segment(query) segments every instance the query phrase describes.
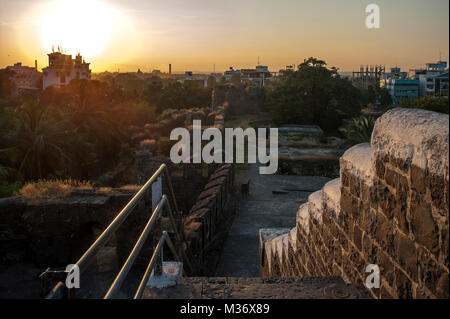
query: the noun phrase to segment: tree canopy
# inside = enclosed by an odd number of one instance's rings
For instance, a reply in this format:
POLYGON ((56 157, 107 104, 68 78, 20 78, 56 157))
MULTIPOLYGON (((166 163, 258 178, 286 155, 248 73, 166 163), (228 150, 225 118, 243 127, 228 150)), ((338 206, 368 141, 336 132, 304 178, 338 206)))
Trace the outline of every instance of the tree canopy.
POLYGON ((363 97, 360 90, 353 86, 349 80, 340 77, 336 68, 327 68, 325 61, 310 57, 298 66, 298 70, 291 72, 286 72, 277 85, 268 90, 269 103, 273 113, 273 117, 276 123, 280 124, 284 123, 299 124, 316 124, 327 130, 332 130, 339 127, 343 118, 359 115, 363 102, 363 97))

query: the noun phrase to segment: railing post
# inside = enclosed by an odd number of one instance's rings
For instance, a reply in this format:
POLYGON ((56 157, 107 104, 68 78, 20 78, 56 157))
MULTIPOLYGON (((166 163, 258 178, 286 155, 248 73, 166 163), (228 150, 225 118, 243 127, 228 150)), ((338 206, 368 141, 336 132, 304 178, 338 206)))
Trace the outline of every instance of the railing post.
POLYGON ((178 209, 178 205, 177 204, 175 195, 172 184, 170 174, 168 167, 164 164, 161 165, 164 165, 164 170, 165 168, 164 175, 169 189, 170 195, 171 199, 172 197, 173 205, 175 206, 173 206, 177 217, 179 216, 180 212, 178 209))
MULTIPOLYGON (((161 246, 159 253, 156 257, 156 261, 154 273, 155 276, 161 276, 163 272, 163 250, 164 252, 163 246, 164 242, 161 246)), ((156 251, 156 247, 155 245, 155 249, 156 251)))

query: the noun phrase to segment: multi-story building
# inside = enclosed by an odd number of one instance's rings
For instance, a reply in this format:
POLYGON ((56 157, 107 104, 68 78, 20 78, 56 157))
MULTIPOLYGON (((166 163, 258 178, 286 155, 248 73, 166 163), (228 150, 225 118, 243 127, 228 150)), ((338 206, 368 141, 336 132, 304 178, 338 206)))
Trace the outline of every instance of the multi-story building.
POLYGON ((69 84, 74 79, 91 79, 91 71, 89 68, 90 63, 86 63, 79 53, 73 60, 71 55, 64 54, 59 51, 57 52, 48 53, 49 59, 49 66, 42 69, 43 73, 43 90, 50 86, 60 87, 69 84))
POLYGON ((365 65, 367 66, 360 66, 360 70, 352 72, 352 82, 354 86, 360 87, 367 88, 371 86, 375 87, 381 84, 382 79, 384 79, 385 75, 385 67, 380 65, 371 66, 365 65))
POLYGON ((6 69, 13 72, 12 79, 16 87, 16 91, 33 90, 37 90, 41 89, 42 85, 42 75, 37 69, 37 61, 35 61, 35 67, 23 66, 21 62, 16 63, 12 66, 5 67, 6 69))
POLYGON ((419 89, 420 81, 412 79, 402 79, 389 79, 386 83, 386 87, 389 91, 392 97, 393 104, 398 104, 405 100, 409 100, 409 101, 417 99, 419 96, 419 89))
POLYGON ((449 75, 447 67, 447 62, 441 61, 436 62, 438 63, 427 63, 425 69, 416 69, 410 71, 410 76, 412 79, 419 80, 420 84, 420 96, 448 96, 448 83, 449 75))
POLYGON ((178 76, 178 77, 177 81, 181 83, 186 86, 202 87, 206 87, 207 85, 207 76, 201 75, 194 75, 192 71, 186 71, 184 75, 185 76, 178 76))
POLYGON ((258 87, 264 87, 265 85, 265 81, 266 81, 272 77, 272 73, 268 71, 268 66, 257 65, 254 69, 241 69, 242 77, 242 81, 247 81, 258 87))
POLYGON ((257 65, 254 69, 246 69, 234 70, 232 66, 230 69, 224 72, 224 76, 226 81, 231 81, 232 78, 238 76, 241 82, 248 82, 256 86, 260 87, 264 86, 266 80, 272 78, 272 73, 268 70, 268 66, 257 65))
POLYGON ((427 63, 426 68, 410 70, 409 74, 400 70, 400 68, 391 68, 391 73, 385 73, 384 79, 381 81, 380 85, 388 89, 392 97, 394 104, 399 104, 403 99, 412 100, 424 96, 444 96, 448 97, 448 87, 449 73, 447 67, 447 62, 439 61, 436 63, 427 63))
POLYGON ((242 74, 240 70, 236 70, 231 66, 228 70, 224 72, 224 76, 226 81, 231 81, 234 75, 235 76, 242 77, 242 74))
POLYGON ((380 87, 385 88, 391 90, 392 87, 395 81, 395 80, 402 79, 407 79, 408 77, 408 72, 403 72, 402 73, 401 68, 395 67, 396 68, 391 68, 389 72, 384 73, 384 75, 380 80, 380 87))

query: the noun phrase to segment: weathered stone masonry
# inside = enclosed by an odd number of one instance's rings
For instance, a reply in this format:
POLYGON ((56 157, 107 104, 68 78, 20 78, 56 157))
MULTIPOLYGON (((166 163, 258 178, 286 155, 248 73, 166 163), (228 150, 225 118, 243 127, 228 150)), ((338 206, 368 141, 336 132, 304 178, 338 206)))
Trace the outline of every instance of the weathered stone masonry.
POLYGON ((261 275, 265 277, 278 277, 341 276, 346 282, 358 285, 365 282, 367 265, 376 264, 380 267, 381 285, 379 289, 369 289, 374 298, 448 298, 449 294, 449 163, 449 115, 420 110, 394 109, 385 114, 376 121, 371 144, 360 144, 349 149, 341 158, 340 178, 330 182, 321 190, 310 195, 309 201, 299 207, 296 227, 290 230, 260 230, 261 275))
POLYGON ((203 263, 206 257, 207 249, 214 240, 216 235, 218 235, 218 229, 221 223, 228 219, 234 208, 234 201, 229 199, 232 198, 232 192, 234 181, 234 164, 225 164, 217 168, 210 177, 203 190, 198 197, 196 202, 192 207, 184 222, 184 228, 187 239, 198 262, 203 263))

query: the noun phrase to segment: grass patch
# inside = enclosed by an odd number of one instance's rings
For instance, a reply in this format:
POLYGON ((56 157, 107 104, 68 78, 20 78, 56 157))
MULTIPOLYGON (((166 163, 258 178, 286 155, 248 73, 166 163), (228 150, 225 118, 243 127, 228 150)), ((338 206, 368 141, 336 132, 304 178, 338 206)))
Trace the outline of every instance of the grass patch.
POLYGON ((72 179, 58 180, 39 180, 35 182, 28 183, 21 188, 16 194, 17 195, 22 196, 26 198, 46 198, 53 197, 55 198, 64 197, 70 194, 72 190, 89 190, 93 189, 91 182, 87 181, 80 181, 72 179))

